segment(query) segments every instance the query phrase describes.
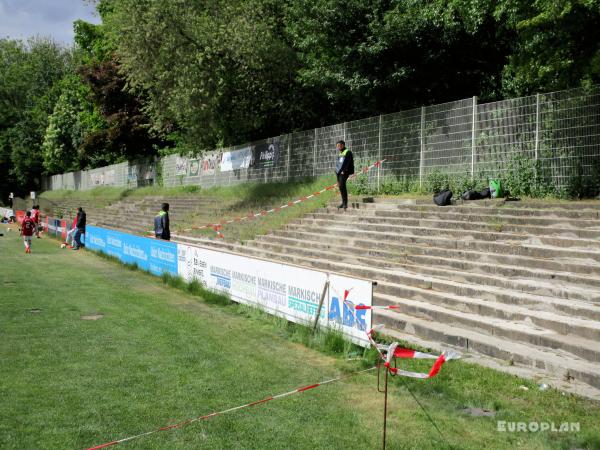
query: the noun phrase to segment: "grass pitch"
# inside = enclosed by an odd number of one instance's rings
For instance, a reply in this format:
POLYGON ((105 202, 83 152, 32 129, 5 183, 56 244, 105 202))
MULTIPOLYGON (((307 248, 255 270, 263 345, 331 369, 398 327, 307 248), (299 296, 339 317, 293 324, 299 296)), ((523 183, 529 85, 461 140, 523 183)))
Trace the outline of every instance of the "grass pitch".
MULTIPOLYGON (((349 346, 327 345, 327 338, 313 339, 304 329, 238 305, 211 304, 194 294, 165 285, 163 280, 124 267, 86 251, 60 250, 58 242, 47 238, 33 241, 33 254, 26 255, 16 233, 0 225, 0 258, 0 449, 51 449, 84 448, 277 394, 368 366, 366 361, 347 361, 349 346)), ((540 391, 534 383, 459 361, 448 363, 434 380, 393 379, 390 385, 388 432, 388 448, 470 448, 517 448, 540 449, 600 448, 600 408, 598 404, 552 390, 540 391), (578 422, 580 432, 498 432, 497 420, 524 422, 578 422), (496 417, 473 417, 461 411, 468 406, 489 409, 496 417), (410 392, 415 395, 444 435, 440 436, 410 392)), ((372 373, 171 431, 163 432, 114 447, 144 449, 239 448, 258 449, 354 449, 379 448, 381 439, 382 395, 376 392, 376 376, 372 373)), ((413 369, 425 369, 428 363, 410 364, 413 369)))

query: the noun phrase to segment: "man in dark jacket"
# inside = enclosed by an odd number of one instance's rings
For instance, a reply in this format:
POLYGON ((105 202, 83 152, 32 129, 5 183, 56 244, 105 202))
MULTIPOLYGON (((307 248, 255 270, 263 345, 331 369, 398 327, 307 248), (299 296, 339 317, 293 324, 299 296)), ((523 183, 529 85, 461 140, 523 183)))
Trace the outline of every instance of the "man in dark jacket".
POLYGON ((342 208, 347 209, 348 199, 346 184, 348 177, 354 174, 354 167, 353 154, 345 145, 345 141, 341 140, 336 143, 336 147, 339 152, 335 170, 337 178, 338 184, 342 199, 342 204, 337 208, 342 208))
POLYGON ((79 207, 76 218, 76 230, 73 239, 73 250, 77 250, 81 247, 84 246, 81 242, 81 235, 85 233, 86 223, 86 214, 82 208, 83 207, 79 207))
POLYGON ((169 203, 163 203, 161 210, 158 215, 154 219, 154 229, 156 238, 166 240, 170 240, 170 227, 168 211, 169 211, 169 203))

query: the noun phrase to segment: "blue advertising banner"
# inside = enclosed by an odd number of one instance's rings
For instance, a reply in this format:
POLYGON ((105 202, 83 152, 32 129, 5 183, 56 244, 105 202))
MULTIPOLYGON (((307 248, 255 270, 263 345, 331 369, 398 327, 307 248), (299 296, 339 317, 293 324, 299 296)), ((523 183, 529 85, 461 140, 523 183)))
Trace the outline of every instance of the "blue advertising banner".
POLYGON ((135 263, 140 268, 160 276, 164 271, 174 275, 178 275, 177 244, 171 242, 138 236, 95 226, 86 226, 86 248, 99 251, 116 257, 122 262, 131 264, 135 263))

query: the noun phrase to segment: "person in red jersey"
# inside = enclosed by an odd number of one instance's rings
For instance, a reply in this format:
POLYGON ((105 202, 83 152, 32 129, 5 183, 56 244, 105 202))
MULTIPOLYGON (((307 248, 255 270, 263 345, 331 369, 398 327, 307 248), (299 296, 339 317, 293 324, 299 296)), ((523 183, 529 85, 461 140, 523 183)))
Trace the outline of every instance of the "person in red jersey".
POLYGON ((27 211, 25 216, 21 224, 21 229, 20 233, 23 238, 25 247, 25 253, 31 253, 31 245, 32 237, 36 228, 36 224, 31 217, 31 211, 27 211))
POLYGON ((34 221, 35 225, 35 233, 37 238, 40 238, 39 227, 40 213, 39 209, 39 205, 35 205, 32 207, 31 214, 31 219, 34 221))

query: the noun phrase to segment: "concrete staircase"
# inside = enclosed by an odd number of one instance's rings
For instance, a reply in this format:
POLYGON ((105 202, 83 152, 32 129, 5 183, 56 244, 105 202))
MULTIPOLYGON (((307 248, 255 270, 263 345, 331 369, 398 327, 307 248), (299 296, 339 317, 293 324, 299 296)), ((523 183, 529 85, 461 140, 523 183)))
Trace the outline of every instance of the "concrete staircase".
POLYGON ((47 208, 47 213, 54 216, 62 216, 70 223, 75 215, 77 209, 80 205, 86 212, 88 224, 101 226, 120 230, 129 233, 141 235, 153 229, 153 220, 160 210, 162 202, 168 202, 170 206, 170 217, 173 229, 183 223, 188 223, 192 218, 195 222, 208 223, 223 215, 223 204, 217 199, 204 198, 200 199, 191 196, 181 197, 171 197, 149 196, 140 198, 128 197, 105 207, 99 207, 92 201, 70 200, 64 200, 47 208))
POLYGON ((456 347, 482 363, 514 373, 551 380, 554 386, 600 399, 600 203, 560 203, 480 201, 440 208, 432 204, 410 200, 376 198, 356 202, 345 213, 330 206, 307 216, 270 235, 260 236, 244 245, 216 240, 177 236, 178 240, 220 248, 249 255, 349 274, 377 281, 373 297, 376 305, 400 305, 401 309, 378 311, 373 322, 386 324, 386 334, 431 348, 456 347))

